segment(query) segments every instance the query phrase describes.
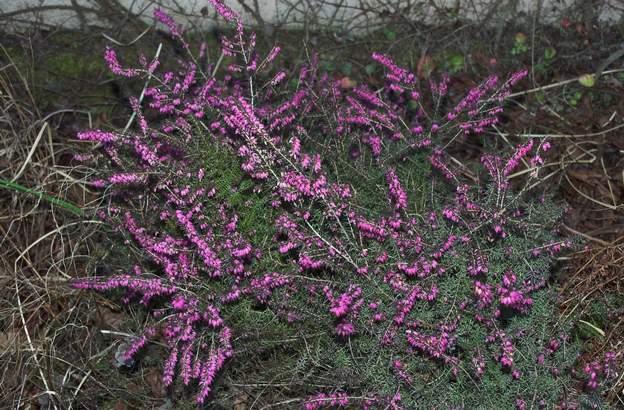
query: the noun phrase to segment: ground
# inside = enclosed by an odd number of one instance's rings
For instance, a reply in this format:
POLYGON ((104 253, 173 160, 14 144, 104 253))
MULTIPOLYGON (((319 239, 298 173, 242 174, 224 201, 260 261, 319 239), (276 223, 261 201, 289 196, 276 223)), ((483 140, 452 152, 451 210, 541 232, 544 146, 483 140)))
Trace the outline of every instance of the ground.
MULTIPOLYGON (((85 185, 97 164, 72 160, 74 152, 88 153, 88 147, 74 140, 78 129, 124 126, 128 116, 127 97, 140 91, 142 84, 115 79, 107 70, 101 55, 110 41, 96 33, 33 30, 20 35, 4 33, 0 35, 0 96, 3 108, 0 118, 0 270, 0 346, 1 402, 47 408, 50 403, 45 391, 52 391, 75 408, 173 408, 160 379, 161 347, 150 346, 141 363, 130 370, 114 368, 115 354, 125 335, 138 327, 143 313, 122 308, 116 299, 94 293, 69 291, 67 281, 107 267, 100 262, 109 250, 101 245, 107 235, 89 213, 103 198, 85 185)), ((620 267, 624 259, 624 108, 624 71, 619 54, 624 26, 604 27, 573 18, 554 26, 509 26, 503 31, 470 25, 449 18, 447 24, 431 27, 396 24, 364 38, 341 38, 332 33, 272 32, 272 36, 283 46, 292 64, 306 60, 313 50, 317 51, 325 68, 348 85, 364 80, 374 82, 377 75, 369 57, 372 51, 387 52, 417 72, 424 87, 430 77, 450 73, 452 92, 459 95, 492 73, 504 74, 528 67, 530 78, 517 88, 517 95, 509 101, 504 124, 491 134, 492 145, 514 144, 531 135, 549 135, 553 146, 545 161, 553 171, 548 183, 538 187, 568 207, 561 229, 565 234, 583 236, 586 248, 560 258, 553 284, 560 292, 560 314, 582 313, 576 334, 585 344, 584 360, 589 361, 609 350, 624 351, 624 276, 620 267), (593 82, 588 75, 602 72, 593 82)), ((224 401, 213 404, 216 408, 258 408, 297 396, 300 385, 295 381, 254 381, 254 367, 283 365, 289 348, 277 353, 269 344, 243 372, 235 372, 219 381, 224 401)), ((179 50, 164 34, 151 31, 134 44, 118 48, 123 59, 134 64, 141 52, 149 56, 164 42, 164 57, 174 58, 179 50)), ((484 147, 466 142, 454 154, 460 162, 476 158, 484 147)), ((129 44, 144 28, 130 25, 116 34, 118 41, 129 44)), ((607 394, 609 402, 624 406, 623 378, 607 394)), ((194 35, 190 42, 203 37, 214 47, 214 35, 194 35)), ((270 321, 262 311, 258 321, 270 321)))

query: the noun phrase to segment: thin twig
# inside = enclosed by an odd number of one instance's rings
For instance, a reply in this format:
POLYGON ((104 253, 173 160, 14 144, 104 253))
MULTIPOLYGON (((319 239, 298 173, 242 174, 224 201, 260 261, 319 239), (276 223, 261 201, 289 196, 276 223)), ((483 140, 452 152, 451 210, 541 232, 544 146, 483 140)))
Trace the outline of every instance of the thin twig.
MULTIPOLYGON (((139 107, 143 100, 146 90, 153 75, 154 74, 150 71, 146 80, 138 101, 139 107)), ((128 130, 135 118, 137 112, 133 112, 125 127, 124 128, 122 133, 125 134, 128 130)), ((160 55, 162 48, 162 43, 159 43, 155 56, 153 60, 154 61, 158 59, 160 55)))
MULTIPOLYGON (((525 95, 563 86, 568 84, 573 83, 578 81, 578 76, 577 78, 571 79, 566 80, 555 83, 550 84, 519 92, 510 94, 506 97, 507 99, 511 98, 525 95)), ((622 72, 624 72, 624 68, 619 69, 615 69, 602 72, 602 75, 612 74, 622 72)))
POLYGON ((575 229, 568 226, 564 223, 562 223, 561 226, 572 234, 577 235, 606 247, 612 245, 612 244, 598 238, 596 238, 585 233, 578 231, 575 229))
POLYGON ((11 180, 11 182, 15 182, 22 174, 26 167, 30 161, 42 137, 45 130, 48 126, 48 122, 44 122, 25 160, 18 172, 15 174, 11 180))

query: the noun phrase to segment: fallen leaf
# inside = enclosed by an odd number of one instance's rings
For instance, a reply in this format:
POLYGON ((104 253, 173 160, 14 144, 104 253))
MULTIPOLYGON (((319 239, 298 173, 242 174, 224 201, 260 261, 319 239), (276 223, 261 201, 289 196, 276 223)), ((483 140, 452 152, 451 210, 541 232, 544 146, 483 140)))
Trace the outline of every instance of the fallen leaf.
POLYGON ((353 80, 348 77, 344 77, 340 80, 340 84, 341 88, 345 89, 349 89, 354 88, 357 84, 357 82, 353 80))
POLYGON ((248 404, 249 396, 244 392, 240 390, 236 389, 234 393, 235 395, 233 402, 233 410, 244 410, 248 408, 248 404))
POLYGON ((117 402, 116 402, 113 408, 113 410, 128 410, 128 406, 123 402, 119 401, 117 402))
POLYGON ((166 388, 162 381, 162 373, 158 369, 154 368, 150 370, 146 377, 146 380, 149 386, 152 393, 155 397, 164 397, 166 394, 166 388))
POLYGON ((115 360, 113 363, 114 366, 118 368, 124 366, 130 367, 134 364, 134 360, 131 358, 126 358, 125 355, 129 348, 130 348, 130 344, 126 343, 127 342, 123 342, 119 344, 119 345, 115 353, 115 360))
POLYGON ((115 312, 107 307, 99 309, 99 317, 101 321, 100 326, 104 328, 108 328, 116 330, 120 330, 120 326, 124 319, 124 315, 119 312, 115 312))

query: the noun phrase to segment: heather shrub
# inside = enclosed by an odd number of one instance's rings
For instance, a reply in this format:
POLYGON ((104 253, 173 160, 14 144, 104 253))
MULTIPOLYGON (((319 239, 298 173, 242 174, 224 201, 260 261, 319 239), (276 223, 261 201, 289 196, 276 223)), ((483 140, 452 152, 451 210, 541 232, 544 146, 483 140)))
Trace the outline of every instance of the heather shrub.
POLYGON ((174 395, 190 385, 198 403, 207 403, 228 363, 243 354, 289 348, 291 374, 304 380, 307 397, 298 402, 307 409, 331 406, 386 408, 545 408, 597 403, 600 383, 614 374, 612 359, 577 369, 578 346, 571 331, 571 319, 556 316, 555 294, 548 285, 553 257, 574 244, 558 236, 557 223, 561 210, 536 190, 542 179, 541 153, 549 148, 549 141, 527 140, 509 152, 485 153, 476 164, 463 164, 447 152, 449 147, 471 137, 490 147, 485 129, 499 123, 505 97, 527 72, 514 73, 505 81, 493 75, 459 100, 448 95, 449 78, 431 82, 426 90, 417 89, 417 77, 380 53, 371 56, 384 70, 383 87, 346 84, 320 71, 316 54, 298 71, 279 71, 279 46, 263 57, 256 51, 254 34, 245 32, 236 14, 215 0, 214 7, 233 26, 233 34, 222 38, 221 58, 202 71, 203 46, 196 57, 173 22, 159 10, 155 15, 190 54, 172 71, 159 69, 160 62, 141 59, 139 68, 124 68, 111 48, 106 51, 107 64, 116 75, 149 79, 141 98, 131 98, 137 126, 124 130, 91 130, 78 133, 78 139, 97 141, 107 161, 94 185, 106 189, 111 202, 97 214, 111 226, 126 267, 74 282, 76 288, 116 292, 124 303, 140 305, 149 317, 118 360, 130 367, 148 342, 157 340, 167 346, 162 378, 174 395), (515 173, 525 174, 525 183, 512 187, 509 178, 515 173))

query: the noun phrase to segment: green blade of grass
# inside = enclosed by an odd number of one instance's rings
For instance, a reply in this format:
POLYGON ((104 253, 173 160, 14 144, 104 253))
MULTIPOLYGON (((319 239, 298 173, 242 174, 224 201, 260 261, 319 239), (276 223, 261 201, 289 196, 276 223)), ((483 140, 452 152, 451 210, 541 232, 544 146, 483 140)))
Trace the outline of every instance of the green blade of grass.
POLYGON ((605 336, 605 332, 601 329, 591 323, 588 322, 583 320, 579 320, 579 322, 584 324, 589 327, 593 330, 598 334, 603 337, 605 336))
POLYGON ((78 216, 83 217, 83 210, 75 204, 69 202, 45 193, 28 188, 16 183, 0 178, 0 187, 5 189, 12 190, 33 195, 40 199, 44 200, 70 212, 78 216))

